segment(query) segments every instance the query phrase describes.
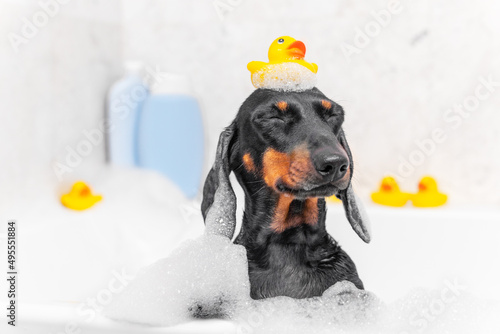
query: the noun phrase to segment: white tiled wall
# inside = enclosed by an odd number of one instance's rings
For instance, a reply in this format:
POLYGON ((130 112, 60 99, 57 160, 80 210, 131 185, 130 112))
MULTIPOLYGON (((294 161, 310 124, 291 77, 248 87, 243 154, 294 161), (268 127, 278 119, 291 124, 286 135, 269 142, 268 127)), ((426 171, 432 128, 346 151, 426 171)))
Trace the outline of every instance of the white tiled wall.
MULTIPOLYGON (((318 88, 345 107, 346 113, 345 129, 356 161, 355 187, 366 196, 386 173, 397 174, 403 160, 419 158, 417 141, 426 140, 438 128, 445 130, 447 138, 411 172, 399 177, 403 188, 414 191, 420 176, 432 174, 455 203, 500 206, 500 112, 500 86, 479 104, 455 129, 444 117, 448 109, 471 99, 482 77, 500 82, 500 40, 499 5, 491 1, 442 0, 402 1, 388 24, 370 38, 368 45, 347 59, 341 48, 344 42, 353 45, 358 29, 375 28, 372 12, 389 8, 389 0, 356 1, 338 0, 299 1, 295 0, 148 0, 83 1, 69 0, 54 19, 16 55, 10 52, 7 38, 0 39, 0 66, 3 79, 0 83, 0 96, 5 108, 1 112, 1 141, 12 145, 2 145, 0 157, 8 157, 8 164, 0 167, 2 181, 14 175, 21 179, 24 174, 33 171, 33 163, 39 170, 65 153, 65 146, 77 143, 83 129, 93 127, 102 115, 105 90, 119 72, 119 63, 125 59, 138 59, 167 71, 188 74, 203 107, 209 150, 207 165, 212 161, 218 134, 233 118, 240 104, 253 91, 246 65, 251 60, 266 60, 268 44, 277 36, 290 35, 305 42, 307 49, 306 59, 317 63, 319 67, 318 88)), ((28 15, 37 5, 37 1, 5 1, 0 1, 1 36, 20 27, 19 16, 28 15)), ((103 162, 105 148, 99 147, 88 161, 103 162)))
MULTIPOLYGON (((69 0, 57 2, 48 0, 36 1, 21 0, 11 1, 2 0, 0 4, 0 99, 2 106, 0 113, 0 166, 1 202, 5 204, 5 200, 20 194, 25 199, 33 198, 35 204, 37 196, 52 196, 59 184, 52 167, 53 161, 64 161, 66 154, 66 146, 74 147, 82 138, 82 131, 94 128, 104 114, 104 100, 109 84, 118 77, 121 57, 121 13, 120 2, 116 0, 69 0), (31 36, 16 49, 10 41, 11 34, 31 36), (23 34, 26 24, 24 20, 38 24, 38 33, 23 34), (48 11, 53 14, 44 22, 42 13, 46 13, 39 3, 52 3, 48 11)), ((97 145, 79 168, 88 169, 104 162, 104 145, 97 145)))
POLYGON ((188 73, 203 104, 212 155, 218 132, 232 120, 240 104, 253 91, 246 65, 251 60, 266 60, 268 44, 277 36, 290 35, 305 42, 307 47, 306 59, 319 64, 319 89, 344 106, 347 114, 345 127, 356 161, 355 185, 364 196, 377 186, 381 177, 387 173, 396 174, 404 189, 415 190, 420 176, 432 174, 456 203, 500 205, 500 112, 500 86, 455 128, 450 126, 459 123, 444 120, 446 110, 472 96, 482 77, 492 76, 495 82, 500 82, 500 40, 499 5, 489 1, 426 0, 417 2, 404 0, 394 4, 386 0, 354 1, 340 0, 304 1, 274 0, 211 1, 201 0, 177 1, 145 1, 123 0, 124 57, 144 59, 171 71, 188 73), (371 38, 367 46, 347 59, 342 50, 342 43, 353 45, 357 30, 376 29, 372 11, 378 12, 393 8, 390 22, 371 38), (420 153, 416 143, 431 137, 436 128, 444 129, 447 139, 437 144, 430 154, 420 153), (414 171, 400 173, 401 159, 415 161, 414 171), (221 19, 216 8, 223 14, 221 19), (419 158, 425 154, 421 164, 419 158))

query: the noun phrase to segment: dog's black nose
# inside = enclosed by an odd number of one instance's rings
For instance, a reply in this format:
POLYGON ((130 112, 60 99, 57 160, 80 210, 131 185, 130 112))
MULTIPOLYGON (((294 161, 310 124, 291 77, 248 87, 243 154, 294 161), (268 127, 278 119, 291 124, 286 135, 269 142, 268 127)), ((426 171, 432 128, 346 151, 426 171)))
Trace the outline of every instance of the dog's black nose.
POLYGON ((322 150, 315 153, 312 158, 314 166, 316 170, 323 178, 328 179, 335 181, 340 179, 346 175, 349 165, 348 159, 344 156, 333 152, 333 150, 322 150))

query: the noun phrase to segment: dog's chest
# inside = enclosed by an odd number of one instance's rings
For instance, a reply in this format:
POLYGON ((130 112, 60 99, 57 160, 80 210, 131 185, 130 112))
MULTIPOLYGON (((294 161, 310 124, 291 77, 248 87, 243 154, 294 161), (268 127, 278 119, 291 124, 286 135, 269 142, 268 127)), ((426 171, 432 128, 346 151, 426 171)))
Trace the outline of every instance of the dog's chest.
POLYGON ((249 261, 249 273, 253 297, 261 298, 282 295, 298 298, 303 298, 320 295, 329 287, 336 282, 334 264, 336 257, 335 244, 328 244, 311 246, 306 244, 298 244, 291 243, 287 244, 270 244, 267 248, 265 252, 250 254, 249 261))

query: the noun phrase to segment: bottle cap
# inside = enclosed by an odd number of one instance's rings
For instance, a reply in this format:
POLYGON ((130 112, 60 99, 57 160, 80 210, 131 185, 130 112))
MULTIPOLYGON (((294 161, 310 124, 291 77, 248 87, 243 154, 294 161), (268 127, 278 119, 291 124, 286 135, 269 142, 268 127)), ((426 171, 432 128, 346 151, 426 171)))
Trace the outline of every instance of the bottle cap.
POLYGON ((145 70, 144 67, 144 63, 140 61, 134 60, 127 60, 123 64, 125 72, 127 75, 135 75, 143 79, 145 70))
POLYGON ((180 74, 168 73, 162 73, 159 77, 156 82, 152 83, 151 88, 151 94, 171 94, 188 95, 192 95, 191 83, 189 77, 185 75, 180 74))

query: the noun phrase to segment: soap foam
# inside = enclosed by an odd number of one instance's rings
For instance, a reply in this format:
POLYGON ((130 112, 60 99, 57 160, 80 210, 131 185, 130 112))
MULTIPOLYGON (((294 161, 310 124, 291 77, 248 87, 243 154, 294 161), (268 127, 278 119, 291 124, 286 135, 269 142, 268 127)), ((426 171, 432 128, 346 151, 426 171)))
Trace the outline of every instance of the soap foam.
POLYGON ((144 269, 130 285, 121 293, 117 296, 105 311, 105 315, 113 319, 158 326, 169 326, 190 320, 194 315, 201 318, 208 318, 221 315, 225 318, 232 318, 239 302, 248 298, 250 292, 245 248, 241 246, 233 245, 227 237, 214 235, 206 235, 198 239, 186 241, 167 258, 161 260, 144 269))
POLYGON ((263 70, 257 71, 252 74, 252 82, 256 88, 264 88, 281 91, 302 91, 314 88, 316 84, 316 74, 300 64, 292 62, 286 62, 278 64, 270 65, 266 66, 263 70))
POLYGON ((337 283, 325 291, 322 296, 304 299, 295 299, 287 297, 278 297, 260 300, 251 299, 245 247, 233 244, 227 237, 207 234, 200 238, 186 242, 169 256, 148 267, 121 293, 115 297, 104 313, 112 319, 156 326, 170 326, 198 318, 218 317, 236 322, 238 333, 390 333, 399 334, 422 333, 500 333, 500 324, 497 319, 500 309, 499 302, 478 301, 463 294, 459 296, 447 295, 444 301, 442 291, 416 290, 400 300, 389 305, 382 303, 373 293, 357 289, 352 283, 345 281, 337 283))

